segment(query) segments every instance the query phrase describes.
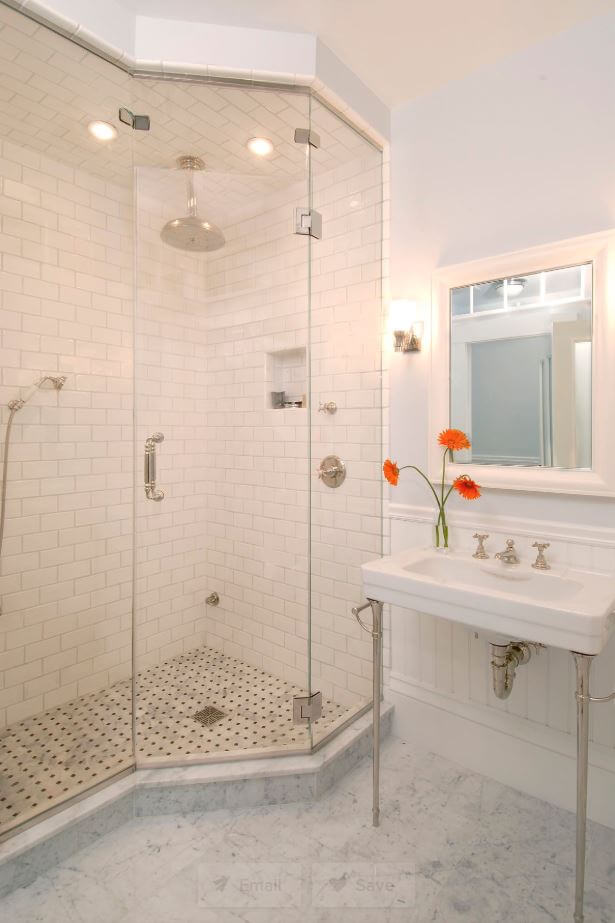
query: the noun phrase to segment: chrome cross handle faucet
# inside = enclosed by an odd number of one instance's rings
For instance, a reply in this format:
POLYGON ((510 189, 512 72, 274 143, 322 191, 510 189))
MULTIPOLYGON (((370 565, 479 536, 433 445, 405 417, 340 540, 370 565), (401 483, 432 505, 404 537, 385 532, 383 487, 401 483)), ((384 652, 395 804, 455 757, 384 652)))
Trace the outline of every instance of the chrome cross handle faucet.
POLYGON ((506 550, 496 553, 495 558, 500 560, 504 565, 512 565, 519 564, 520 560, 515 548, 515 543, 513 539, 507 539, 506 544, 506 550))
POLYGON ((550 566, 545 558, 544 551, 550 547, 550 543, 544 543, 534 542, 532 546, 538 550, 536 561, 532 564, 532 568, 545 570, 550 569, 550 566))
POLYGON ((487 559, 489 556, 484 547, 484 541, 489 538, 489 534, 484 534, 474 533, 473 538, 477 540, 477 546, 476 550, 473 554, 473 557, 477 559, 487 559))

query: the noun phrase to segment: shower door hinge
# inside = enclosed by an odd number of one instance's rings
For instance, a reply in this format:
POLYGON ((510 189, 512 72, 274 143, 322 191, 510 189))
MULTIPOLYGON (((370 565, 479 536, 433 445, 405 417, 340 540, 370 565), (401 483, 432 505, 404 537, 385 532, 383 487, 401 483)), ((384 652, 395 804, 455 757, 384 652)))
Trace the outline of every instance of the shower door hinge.
POLYGON ((146 115, 134 115, 131 111, 126 108, 122 107, 119 111, 118 117, 121 122, 127 125, 135 130, 148 131, 150 130, 150 117, 146 115))
POLYGON ((296 207, 295 212, 295 234, 308 235, 316 239, 322 239, 322 218, 321 214, 313 209, 305 207, 296 207))
POLYGON ((322 715, 322 694, 320 691, 308 696, 297 696, 293 698, 293 724, 306 724, 313 720, 318 720, 322 715))
POLYGON ((294 134, 294 143, 307 144, 316 149, 320 148, 320 137, 314 130, 302 128, 296 128, 294 134))

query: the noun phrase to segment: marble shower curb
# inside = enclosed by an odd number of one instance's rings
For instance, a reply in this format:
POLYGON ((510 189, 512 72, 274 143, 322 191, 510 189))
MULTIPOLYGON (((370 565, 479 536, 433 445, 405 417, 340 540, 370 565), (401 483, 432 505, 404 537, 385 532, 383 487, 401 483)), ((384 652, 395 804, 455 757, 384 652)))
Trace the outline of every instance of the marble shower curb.
MULTIPOLYGON (((224 808, 246 808, 261 805, 317 800, 365 756, 371 753, 372 712, 362 716, 313 754, 238 761, 165 769, 140 769, 106 785, 94 793, 46 818, 0 844, 0 899, 14 890, 32 883, 38 876, 106 834, 137 817, 177 813, 202 812, 224 808)), ((383 702, 381 713, 381 733, 384 738, 391 731, 393 706, 383 702)))

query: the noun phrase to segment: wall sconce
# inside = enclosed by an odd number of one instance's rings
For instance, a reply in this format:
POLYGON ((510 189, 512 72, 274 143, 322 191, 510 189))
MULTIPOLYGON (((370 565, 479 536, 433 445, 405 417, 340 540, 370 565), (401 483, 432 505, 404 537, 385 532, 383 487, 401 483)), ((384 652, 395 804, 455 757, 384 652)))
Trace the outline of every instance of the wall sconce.
POLYGON ((389 323, 393 336, 395 352, 412 352, 421 350, 424 327, 423 321, 417 319, 417 307, 416 302, 405 299, 399 299, 391 301, 389 313, 389 323))

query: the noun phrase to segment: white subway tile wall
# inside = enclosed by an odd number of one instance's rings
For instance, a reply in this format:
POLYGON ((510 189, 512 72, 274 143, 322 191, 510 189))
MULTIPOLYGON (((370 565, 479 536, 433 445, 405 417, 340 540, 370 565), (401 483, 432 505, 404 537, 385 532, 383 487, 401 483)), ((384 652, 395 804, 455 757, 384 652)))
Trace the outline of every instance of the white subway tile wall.
POLYGON ((13 723, 131 675, 132 509, 132 310, 132 204, 130 191, 4 140, 0 147, 2 184, 0 194, 2 269, 0 284, 2 340, 0 398, 3 407, 45 372, 68 376, 62 392, 40 390, 15 417, 8 470, 7 514, 0 585, 3 612, 0 621, 0 726, 13 723))
MULTIPOLYGON (((214 212, 210 219, 222 224, 227 241, 225 248, 207 255, 184 254, 160 244, 159 229, 171 213, 154 195, 168 181, 157 171, 139 170, 137 353, 138 444, 156 429, 166 433, 159 457, 160 484, 168 493, 161 505, 138 500, 137 652, 139 669, 203 643, 304 687, 308 676, 308 562, 310 483, 313 503, 312 588, 314 687, 341 704, 361 702, 370 695, 371 647, 349 612, 360 596, 358 564, 380 550, 380 154, 361 140, 366 155, 315 179, 314 203, 327 222, 321 241, 312 241, 312 325, 308 314, 309 240, 294 234, 294 207, 307 201, 307 175, 274 194, 253 182, 252 201, 244 206, 247 216, 228 225, 214 212), (308 409, 271 409, 269 395, 272 356, 300 357, 311 346, 313 444, 311 466, 308 461, 308 409), (319 458, 334 449, 349 461, 349 478, 336 497, 326 495, 314 476, 319 458), (317 411, 319 400, 336 400, 339 412, 325 420, 317 411), (221 596, 220 607, 205 607, 205 597, 214 590, 221 596)), ((201 202, 213 201, 206 176, 196 178, 201 202)), ((230 200, 236 202, 231 179, 227 178, 230 200)))
POLYGON ((380 281, 381 155, 323 109, 319 128, 325 139, 322 164, 314 157, 314 206, 322 212, 325 228, 321 242, 294 234, 294 208, 308 200, 308 176, 290 161, 278 191, 272 191, 272 177, 212 174, 202 190, 228 240, 224 250, 204 256, 171 249, 159 240, 163 222, 182 212, 183 179, 175 170, 138 169, 136 337, 133 344, 133 205, 131 191, 6 141, 2 146, 2 378, 0 396, 3 405, 43 372, 68 375, 63 392, 41 391, 16 417, 11 448, 7 518, 1 582, 3 614, 0 630, 0 721, 7 725, 127 677, 131 671, 131 590, 133 345, 136 350, 137 464, 136 658, 140 670, 205 643, 303 687, 308 683, 309 511, 312 497, 312 686, 342 705, 362 703, 370 697, 371 646, 349 613, 361 596, 359 563, 380 552, 380 281), (267 406, 267 354, 307 349, 313 407, 278 410, 267 406), (159 429, 166 435, 159 449, 159 482, 167 496, 160 505, 145 500, 140 481, 143 440, 159 429), (341 491, 330 491, 314 477, 319 460, 331 451, 343 456, 349 477, 341 491), (335 400, 338 413, 326 417, 316 411, 320 401, 335 400), (206 608, 205 597, 214 589, 221 595, 219 608, 206 608), (308 440, 310 415, 313 423, 311 459, 308 440))
MULTIPOLYGON (((254 179, 251 199, 243 209, 250 216, 229 225, 214 212, 210 219, 224 226, 225 249, 209 254, 184 253, 164 245, 158 236, 170 206, 155 199, 161 183, 160 171, 139 170, 137 342, 137 393, 138 443, 157 429, 166 435, 159 452, 159 481, 167 496, 161 504, 138 500, 137 615, 137 662, 140 669, 203 643, 303 687, 307 679, 307 409, 277 410, 269 408, 265 393, 266 353, 307 345, 308 250, 305 238, 293 234, 294 203, 304 198, 308 181, 265 194, 254 179), (221 596, 219 607, 206 607, 205 598, 214 590, 221 596)), ((195 177, 204 215, 207 211, 212 179, 195 177)))

